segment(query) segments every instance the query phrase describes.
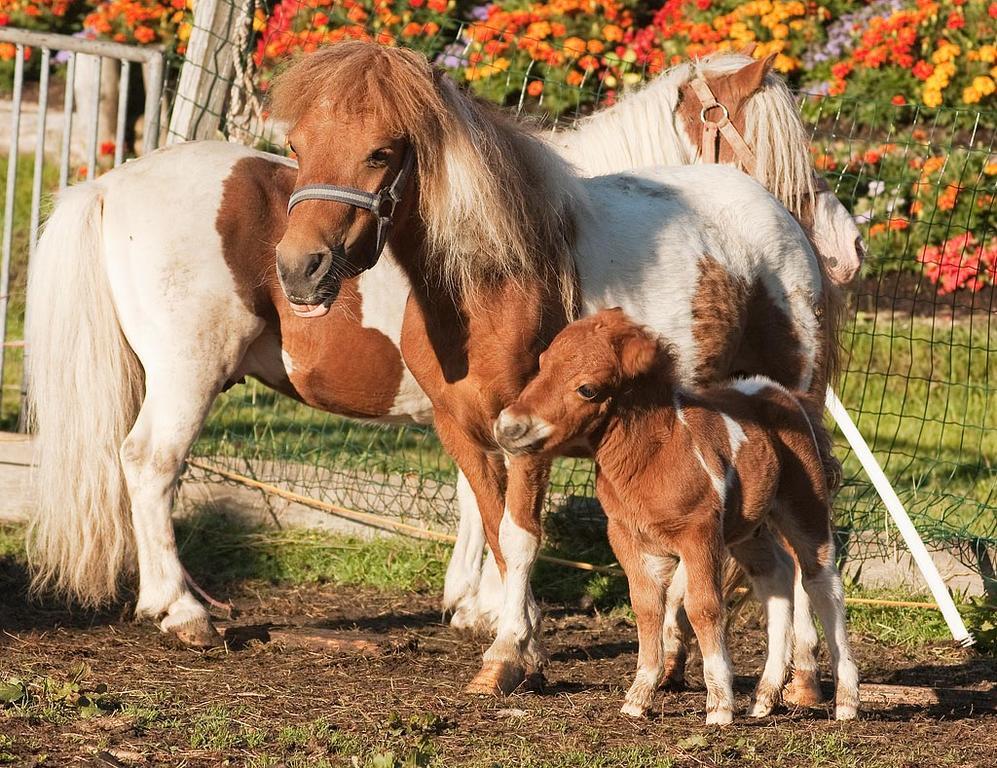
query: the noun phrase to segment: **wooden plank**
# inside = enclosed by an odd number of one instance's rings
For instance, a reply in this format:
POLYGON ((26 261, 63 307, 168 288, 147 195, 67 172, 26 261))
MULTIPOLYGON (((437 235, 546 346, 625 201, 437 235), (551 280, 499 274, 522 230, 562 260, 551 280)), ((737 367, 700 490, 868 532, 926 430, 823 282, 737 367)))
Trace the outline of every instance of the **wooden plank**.
POLYGON ((195 6, 193 26, 188 42, 170 122, 167 139, 168 144, 190 140, 216 138, 226 100, 232 83, 234 67, 233 61, 235 32, 244 22, 247 4, 233 0, 198 0, 195 6))

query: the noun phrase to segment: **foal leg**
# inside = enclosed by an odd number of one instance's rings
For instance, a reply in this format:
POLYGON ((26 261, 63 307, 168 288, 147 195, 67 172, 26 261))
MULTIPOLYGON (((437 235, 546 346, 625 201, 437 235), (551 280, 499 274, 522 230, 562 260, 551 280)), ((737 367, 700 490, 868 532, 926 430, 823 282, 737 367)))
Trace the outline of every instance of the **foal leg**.
POLYGON ((819 681, 819 669, 817 659, 819 641, 809 596, 803 586, 801 569, 794 562, 794 639, 792 661, 792 678, 783 695, 787 703, 807 707, 816 706, 824 700, 819 681))
POLYGON ((732 684, 733 672, 725 641, 724 609, 721 586, 721 569, 726 553, 719 531, 711 529, 700 531, 687 531, 680 554, 687 571, 688 585, 685 597, 685 608, 698 641, 703 658, 704 678, 707 689, 707 724, 725 725, 732 722, 734 703, 732 684))
POLYGON ((632 607, 636 616, 639 642, 637 673, 626 697, 621 712, 632 717, 643 717, 650 706, 664 667, 662 636, 665 602, 665 576, 669 564, 667 560, 641 551, 638 540, 624 527, 610 520, 608 527, 608 533, 611 546, 628 579, 632 607))
POLYGON ((732 554, 751 579, 756 597, 765 606, 768 650, 765 666, 749 707, 749 716, 762 717, 769 715, 778 703, 789 668, 793 626, 793 590, 794 572, 793 563, 767 527, 763 526, 755 537, 731 547, 732 554))
POLYGON ((663 625, 663 662, 662 687, 671 690, 682 690, 685 686, 685 668, 688 656, 688 649, 692 640, 693 632, 683 604, 687 583, 687 573, 684 565, 680 560, 667 587, 663 625))

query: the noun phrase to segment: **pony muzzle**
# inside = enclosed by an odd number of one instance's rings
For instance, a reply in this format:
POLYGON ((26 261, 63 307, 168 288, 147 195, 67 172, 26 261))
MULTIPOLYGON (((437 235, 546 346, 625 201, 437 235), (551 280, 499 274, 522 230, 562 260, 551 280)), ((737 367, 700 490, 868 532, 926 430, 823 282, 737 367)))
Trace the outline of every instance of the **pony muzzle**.
POLYGON ((510 408, 506 408, 499 415, 493 425, 493 436, 500 448, 508 454, 516 455, 540 452, 543 448, 546 440, 553 431, 553 426, 541 418, 535 417, 530 414, 516 413, 510 408))
POLYGON ((278 247, 277 262, 277 274, 283 292, 294 313, 301 317, 319 317, 326 314, 339 292, 341 284, 336 268, 336 260, 345 257, 344 249, 341 245, 334 248, 326 248, 310 252, 303 257, 281 254, 278 247))

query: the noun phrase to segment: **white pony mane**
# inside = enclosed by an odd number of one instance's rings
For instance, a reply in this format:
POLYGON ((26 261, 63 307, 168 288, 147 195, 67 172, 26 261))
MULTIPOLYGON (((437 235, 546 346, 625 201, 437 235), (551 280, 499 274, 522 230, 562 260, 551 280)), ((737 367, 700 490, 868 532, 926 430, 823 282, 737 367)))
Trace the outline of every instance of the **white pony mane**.
MULTIPOLYGON (((639 89, 628 94, 615 105, 578 121, 573 129, 555 134, 552 141, 580 171, 588 175, 601 175, 657 165, 684 165, 696 163, 698 148, 692 143, 677 113, 681 86, 698 76, 717 76, 736 72, 752 62, 752 57, 739 53, 722 52, 673 66, 639 89)), ((745 105, 745 140, 755 153, 757 164, 755 178, 773 193, 798 218, 805 204, 813 202, 814 188, 812 161, 809 152, 809 138, 789 89, 780 75, 770 72, 765 75, 764 86, 750 97, 745 105)))

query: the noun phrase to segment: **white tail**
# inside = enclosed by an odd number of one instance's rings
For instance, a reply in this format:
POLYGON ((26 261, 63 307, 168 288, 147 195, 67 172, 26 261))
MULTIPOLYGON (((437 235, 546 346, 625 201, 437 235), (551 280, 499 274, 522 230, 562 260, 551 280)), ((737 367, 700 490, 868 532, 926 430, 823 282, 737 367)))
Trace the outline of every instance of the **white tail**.
POLYGON ((134 543, 128 501, 118 450, 135 420, 144 388, 142 367, 122 334, 112 301, 102 246, 103 188, 95 181, 70 188, 61 193, 30 264, 26 321, 28 409, 35 434, 38 507, 28 530, 28 551, 36 589, 54 589, 91 606, 116 597, 121 574, 134 568, 134 543))

